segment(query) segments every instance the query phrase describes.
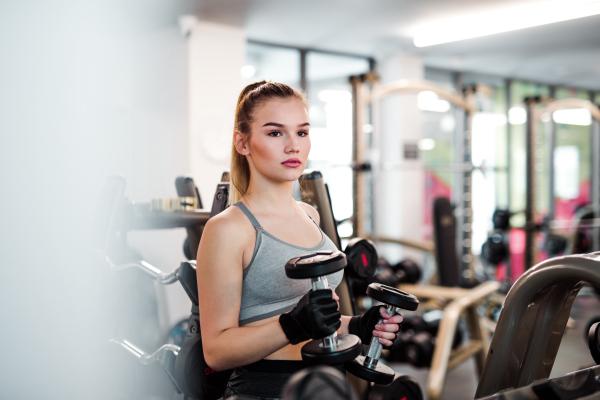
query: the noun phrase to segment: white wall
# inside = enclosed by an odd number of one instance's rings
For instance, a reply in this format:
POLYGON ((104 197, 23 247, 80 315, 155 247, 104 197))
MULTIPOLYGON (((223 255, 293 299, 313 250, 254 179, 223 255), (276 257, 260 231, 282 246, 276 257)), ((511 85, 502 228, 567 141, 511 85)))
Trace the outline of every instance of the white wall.
MULTIPOLYGON (((139 73, 140 107, 136 111, 134 121, 136 125, 133 141, 136 145, 132 152, 135 163, 133 170, 135 200, 146 201, 153 197, 176 197, 174 182, 177 175, 190 174, 198 187, 205 208, 210 208, 215 190, 223 171, 228 169, 236 101, 242 84, 241 68, 245 59, 245 39, 242 28, 200 21, 194 25, 187 39, 181 36, 177 27, 173 26, 169 31, 143 40, 137 47, 139 63, 135 69, 139 73)), ((143 255, 146 260, 165 270, 175 269, 184 258, 181 248, 186 235, 184 228, 170 230, 160 230, 130 233, 131 242, 143 255)), ((159 300, 159 318, 162 329, 166 330, 189 315, 191 303, 179 284, 165 286, 156 284, 156 289, 159 300)))
POLYGON ((217 184, 220 180, 222 172, 229 169, 234 117, 237 98, 242 87, 241 69, 245 61, 245 39, 242 28, 200 21, 192 30, 188 40, 189 68, 189 146, 190 168, 206 207, 210 207, 217 184))
MULTIPOLYGON (((416 144, 421 137, 421 112, 417 106, 417 99, 416 94, 396 94, 388 97, 380 103, 379 144, 380 160, 382 164, 388 163, 399 164, 403 168, 380 172, 378 181, 375 188, 376 214, 375 218, 377 231, 380 235, 405 238, 422 241, 424 182, 420 160, 404 160, 404 143, 416 144)), ((424 68, 419 56, 397 53, 378 58, 378 71, 382 84, 400 79, 423 79, 424 68)), ((420 262, 422 256, 421 252, 391 244, 381 244, 379 248, 380 254, 391 262, 396 262, 403 258, 411 258, 420 262)))

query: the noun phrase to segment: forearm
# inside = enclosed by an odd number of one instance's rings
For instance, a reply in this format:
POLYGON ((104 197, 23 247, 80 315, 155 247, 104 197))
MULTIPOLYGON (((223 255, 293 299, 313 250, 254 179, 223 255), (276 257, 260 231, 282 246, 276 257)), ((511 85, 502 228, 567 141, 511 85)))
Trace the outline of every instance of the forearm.
POLYGON ((204 344, 204 353, 207 364, 212 368, 219 371, 250 364, 263 359, 269 355, 289 344, 289 342, 278 321, 276 320, 260 326, 248 326, 232 328, 225 330, 204 344))
POLYGON ((341 318, 341 325, 337 332, 339 334, 349 334, 348 325, 351 318, 350 316, 346 316, 342 315, 341 318))

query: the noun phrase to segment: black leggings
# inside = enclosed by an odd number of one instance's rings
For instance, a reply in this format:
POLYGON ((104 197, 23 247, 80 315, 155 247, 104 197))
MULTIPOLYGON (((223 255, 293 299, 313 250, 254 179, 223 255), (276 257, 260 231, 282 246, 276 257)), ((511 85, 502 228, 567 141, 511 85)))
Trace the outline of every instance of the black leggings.
MULTIPOLYGON (((302 361, 272 360, 262 360, 255 363, 242 367, 235 368, 233 373, 228 382, 226 391, 222 399, 226 399, 236 395, 263 400, 276 400, 280 399, 284 386, 292 375, 296 372, 308 366, 302 361)), ((346 375, 342 364, 332 366, 346 375)))

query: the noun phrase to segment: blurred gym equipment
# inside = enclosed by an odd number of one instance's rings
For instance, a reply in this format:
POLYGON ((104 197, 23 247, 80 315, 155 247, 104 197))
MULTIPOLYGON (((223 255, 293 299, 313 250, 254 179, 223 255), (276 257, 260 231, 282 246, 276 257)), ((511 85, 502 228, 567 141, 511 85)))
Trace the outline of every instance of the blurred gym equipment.
MULTIPOLYGON (((538 213, 536 209, 537 184, 536 165, 540 163, 539 156, 537 149, 540 139, 538 131, 538 126, 543 114, 549 116, 548 151, 550 155, 548 196, 550 200, 548 213, 544 224, 551 228, 547 231, 553 234, 552 230, 557 223, 554 219, 555 215, 555 206, 554 169, 553 158, 556 139, 556 128, 552 116, 555 111, 570 109, 585 109, 589 111, 592 118, 591 135, 592 161, 591 159, 592 170, 590 182, 591 206, 595 218, 600 218, 600 109, 590 101, 573 98, 557 100, 534 97, 527 97, 525 101, 527 113, 526 152, 527 159, 526 164, 526 203, 525 216, 526 220, 525 227, 526 242, 525 251, 525 270, 531 268, 537 261, 536 238, 540 229, 538 213)), ((593 225, 593 238, 592 251, 600 251, 600 222, 593 225)))
POLYGON ((398 375, 390 385, 373 385, 367 395, 366 400, 414 400, 423 400, 423 394, 420 386, 416 379, 408 375, 398 375))
MULTIPOLYGON (((188 234, 196 235, 213 214, 201 209, 189 210, 181 207, 176 211, 170 211, 161 206, 164 202, 155 201, 154 208, 149 204, 133 204, 124 197, 125 181, 124 177, 110 177, 100 199, 96 215, 93 237, 98 257, 108 270, 115 272, 134 269, 142 271, 160 284, 170 284, 179 281, 192 302, 192 310, 184 342, 181 347, 171 344, 162 345, 155 353, 148 355, 128 340, 121 338, 115 338, 110 341, 134 356, 144 365, 160 363, 175 388, 174 399, 204 399, 209 400, 221 397, 231 371, 215 371, 205 363, 202 351, 198 310, 198 292, 195 265, 195 261, 185 262, 169 273, 164 272, 144 260, 136 260, 117 263, 107 254, 112 253, 121 259, 126 241, 127 232, 136 229, 155 229, 179 227, 188 228, 188 234)), ((211 209, 216 213, 223 210, 227 203, 228 185, 219 184, 211 209)), ((190 179, 177 179, 176 183, 179 191, 183 182, 189 190, 193 183, 190 179)), ((197 200, 192 201, 193 205, 199 204, 199 195, 197 200)), ((188 240, 188 246, 193 246, 194 241, 188 240)))
POLYGON ((297 372, 290 378, 283 390, 282 396, 282 400, 357 400, 357 397, 352 388, 346 381, 344 375, 335 368, 327 366, 313 366, 297 372))
MULTIPOLYGON (((470 228, 472 216, 471 199, 471 174, 474 169, 471 158, 471 145, 470 134, 473 114, 476 110, 476 95, 488 96, 491 91, 489 87, 481 85, 465 88, 463 95, 454 93, 436 84, 422 80, 402 80, 381 84, 376 74, 370 73, 351 77, 353 109, 353 179, 354 207, 352 220, 354 236, 365 237, 365 210, 370 209, 371 221, 377 220, 372 215, 379 212, 365 190, 366 185, 371 185, 370 193, 373 193, 373 185, 379 171, 384 168, 394 168, 394 165, 380 165, 368 157, 370 147, 377 148, 378 142, 379 107, 382 100, 391 95, 402 93, 418 93, 422 91, 432 91, 441 98, 450 102, 462 111, 461 124, 463 128, 456 131, 460 134, 456 143, 460 143, 457 154, 458 164, 443 165, 445 169, 455 171, 458 182, 457 201, 460 231, 460 253, 457 261, 460 267, 460 276, 467 280, 472 280, 474 276, 472 262, 470 228), (371 123, 374 127, 371 140, 367 141, 362 126, 369 121, 368 110, 372 112, 371 123)), ((382 237, 377 236, 377 229, 372 227, 372 240, 397 243, 427 251, 432 251, 433 247, 430 243, 419 243, 402 239, 382 237)))
MULTIPOLYGON (((585 282, 600 287, 600 252, 590 254, 559 257, 543 261, 527 271, 516 281, 506 297, 489 350, 476 393, 476 398, 493 395, 505 390, 527 386, 539 381, 548 379, 569 317, 574 299, 585 282)), ((580 398, 578 397, 558 397, 562 398, 580 398)))
MULTIPOLYGON (((466 288, 420 285, 400 284, 397 288, 417 296, 421 302, 423 308, 439 308, 443 311, 435 341, 426 391, 428 399, 433 400, 440 399, 447 372, 472 357, 475 359, 478 375, 483 369, 489 344, 487 325, 477 311, 477 307, 488 298, 496 293, 501 283, 489 281, 470 289, 466 288), (453 349, 460 319, 464 316, 470 340, 453 349)), ((421 347, 428 344, 422 339, 421 347)))

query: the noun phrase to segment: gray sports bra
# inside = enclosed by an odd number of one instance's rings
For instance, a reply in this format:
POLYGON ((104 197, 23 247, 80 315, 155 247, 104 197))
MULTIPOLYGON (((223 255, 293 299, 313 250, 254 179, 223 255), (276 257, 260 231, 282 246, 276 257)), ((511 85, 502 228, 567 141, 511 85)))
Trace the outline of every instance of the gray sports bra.
MULTIPOLYGON (((336 246, 321 230, 322 240, 317 246, 309 248, 299 247, 280 240, 264 230, 253 215, 242 202, 234 203, 248 218, 256 230, 256 241, 252 258, 250 263, 244 272, 241 304, 239 319, 239 325, 261 320, 290 311, 311 288, 311 280, 293 280, 286 277, 285 270, 285 265, 292 258, 317 250, 337 250, 336 246)), ((330 287, 334 289, 339 285, 343 276, 343 270, 327 276, 330 287)))

